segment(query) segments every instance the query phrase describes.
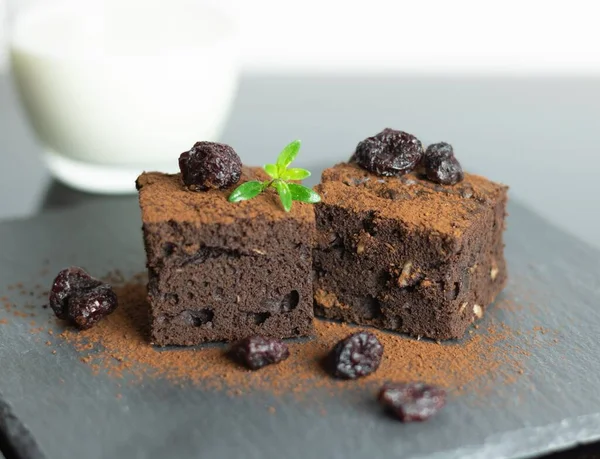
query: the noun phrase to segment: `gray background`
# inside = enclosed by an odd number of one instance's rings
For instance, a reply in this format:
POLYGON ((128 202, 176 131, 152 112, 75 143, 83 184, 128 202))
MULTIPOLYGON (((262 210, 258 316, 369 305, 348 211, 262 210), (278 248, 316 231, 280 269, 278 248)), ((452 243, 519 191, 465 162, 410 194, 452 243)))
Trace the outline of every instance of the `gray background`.
MULTIPOLYGON (((234 109, 222 139, 236 148, 245 162, 261 164, 269 160, 291 139, 301 138, 304 144, 300 162, 330 164, 348 157, 358 141, 386 126, 396 127, 415 134, 425 143, 443 140, 451 142, 466 169, 481 173, 510 185, 513 194, 559 227, 600 248, 600 218, 597 183, 600 165, 600 78, 516 78, 464 77, 448 78, 391 76, 383 77, 274 77, 247 75, 242 81, 234 109)), ((29 215, 49 201, 44 198, 51 182, 38 157, 39 151, 25 121, 7 76, 0 77, 0 218, 29 215)), ((83 199, 82 195, 60 192, 54 187, 49 204, 76 202, 83 199)), ((174 161, 180 152, 173 152, 174 161)))

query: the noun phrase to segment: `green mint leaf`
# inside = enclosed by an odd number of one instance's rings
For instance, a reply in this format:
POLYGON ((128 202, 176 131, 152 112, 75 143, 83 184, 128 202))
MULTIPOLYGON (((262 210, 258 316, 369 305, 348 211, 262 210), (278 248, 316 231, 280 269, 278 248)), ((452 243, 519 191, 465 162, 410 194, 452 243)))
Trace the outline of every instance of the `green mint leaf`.
POLYGON ((278 181, 273 182, 273 186, 276 188, 278 193, 280 197, 281 202, 285 211, 288 212, 290 211, 292 204, 292 197, 289 186, 286 182, 280 180, 276 180, 278 181))
POLYGON ((289 144, 283 149, 279 155, 276 163, 280 172, 279 176, 291 163, 296 157, 300 149, 301 144, 300 140, 295 140, 289 144))
POLYGON ((249 181, 244 183, 235 189, 228 198, 229 202, 238 202, 251 199, 257 196, 263 191, 264 187, 262 182, 256 181, 249 181))
POLYGON ((321 201, 321 198, 318 193, 311 189, 302 185, 290 183, 288 187, 290 191, 292 199, 295 201, 310 203, 317 203, 321 201))
POLYGON ((279 174, 277 165, 273 164, 268 164, 264 166, 265 173, 266 172, 271 178, 275 179, 279 178, 279 174))
POLYGON ((294 200, 307 203, 317 203, 321 201, 321 197, 316 192, 311 189, 293 182, 300 181, 309 177, 312 174, 307 170, 299 168, 292 168, 288 169, 288 167, 295 159, 300 150, 301 142, 296 140, 286 146, 279 155, 275 164, 268 164, 263 167, 270 178, 264 181, 250 181, 242 184, 233 191, 227 199, 231 202, 238 202, 251 199, 257 196, 266 189, 270 187, 275 188, 280 198, 283 207, 286 212, 290 211, 294 200))
POLYGON ((307 170, 299 168, 289 168, 291 169, 286 169, 280 177, 281 179, 286 180, 302 180, 307 178, 312 174, 307 170))

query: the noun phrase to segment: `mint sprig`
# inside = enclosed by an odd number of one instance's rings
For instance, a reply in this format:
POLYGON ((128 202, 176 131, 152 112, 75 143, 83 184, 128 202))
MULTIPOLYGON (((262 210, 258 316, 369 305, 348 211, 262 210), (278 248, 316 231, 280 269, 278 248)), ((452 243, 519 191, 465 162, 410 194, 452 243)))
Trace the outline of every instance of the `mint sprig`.
POLYGON ((270 187, 275 189, 279 195, 283 207, 286 212, 290 211, 293 201, 312 203, 317 203, 321 201, 320 196, 316 192, 309 188, 299 184, 288 182, 293 181, 299 181, 308 178, 311 174, 309 171, 301 168, 288 168, 298 154, 301 144, 300 140, 295 140, 286 146, 279 155, 275 164, 268 164, 264 166, 265 172, 269 175, 270 179, 265 181, 249 181, 244 183, 235 189, 227 199, 231 202, 238 202, 251 199, 257 196, 270 187))

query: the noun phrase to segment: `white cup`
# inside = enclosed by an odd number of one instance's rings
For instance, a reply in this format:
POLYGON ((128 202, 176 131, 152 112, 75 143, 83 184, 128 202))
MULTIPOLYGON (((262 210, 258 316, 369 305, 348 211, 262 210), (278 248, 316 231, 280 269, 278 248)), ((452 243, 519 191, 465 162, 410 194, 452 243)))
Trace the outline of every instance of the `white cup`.
POLYGON ((238 80, 237 37, 233 25, 225 16, 192 0, 108 0, 96 2, 78 1, 41 2, 21 14, 16 20, 11 39, 11 60, 17 86, 31 123, 44 148, 44 157, 52 173, 64 183, 82 190, 104 193, 133 193, 135 179, 142 170, 176 171, 179 153, 189 149, 196 140, 216 140, 220 134, 235 95, 238 80))

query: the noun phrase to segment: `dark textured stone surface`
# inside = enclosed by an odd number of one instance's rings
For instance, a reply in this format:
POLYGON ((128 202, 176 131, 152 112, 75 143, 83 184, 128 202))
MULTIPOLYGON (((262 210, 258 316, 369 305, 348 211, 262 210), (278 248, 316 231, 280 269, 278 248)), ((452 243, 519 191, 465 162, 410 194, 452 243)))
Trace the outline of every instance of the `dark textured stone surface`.
MULTIPOLYGON (((511 278, 504 295, 518 303, 538 305, 538 311, 526 307, 512 311, 492 307, 487 314, 515 328, 528 330, 537 325, 559 331, 559 342, 552 346, 533 347, 525 362, 525 373, 514 386, 492 385, 486 403, 471 403, 470 395, 450 398, 443 412, 427 423, 403 426, 383 415, 372 393, 364 394, 364 398, 314 393, 316 403, 259 395, 230 399, 223 393, 176 386, 162 380, 148 379, 141 385, 129 385, 92 372, 70 346, 61 346, 56 356, 30 332, 29 318, 8 317, 11 323, 0 327, 0 392, 48 458, 79 457, 144 458, 247 457, 251 458, 372 457, 375 450, 380 457, 425 458, 466 458, 521 457, 600 438, 600 360, 600 344, 598 340, 600 272, 600 253, 559 231, 518 204, 510 204, 506 251, 511 278), (268 405, 276 407, 275 416, 265 409, 268 405), (319 413, 321 407, 327 409, 326 417, 319 413), (255 442, 264 436, 270 441, 255 442)), ((95 274, 118 268, 129 273, 143 270, 144 258, 136 199, 107 203, 101 200, 87 206, 42 216, 34 220, 0 224, 0 239, 4 244, 0 264, 0 295, 6 294, 6 285, 17 283, 50 285, 55 271, 68 264, 79 264, 95 274), (48 274, 40 274, 45 259, 50 261, 48 274), (80 231, 70 231, 77 224, 80 231)), ((47 309, 38 310, 39 320, 53 313, 47 309)))

